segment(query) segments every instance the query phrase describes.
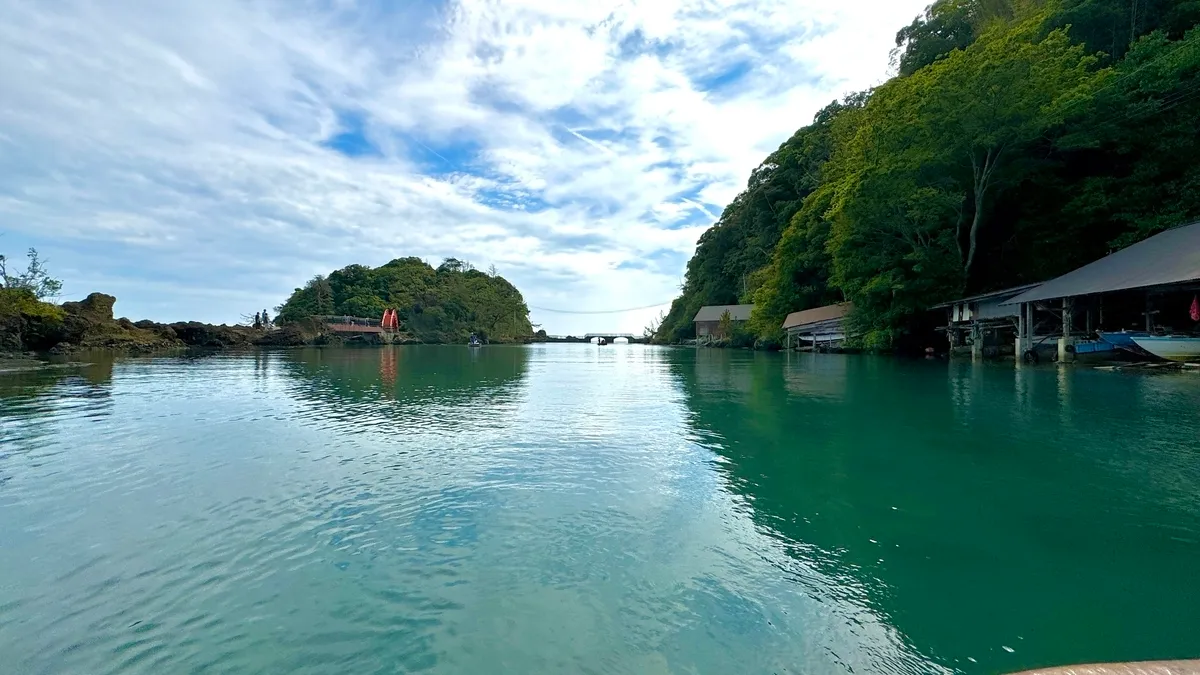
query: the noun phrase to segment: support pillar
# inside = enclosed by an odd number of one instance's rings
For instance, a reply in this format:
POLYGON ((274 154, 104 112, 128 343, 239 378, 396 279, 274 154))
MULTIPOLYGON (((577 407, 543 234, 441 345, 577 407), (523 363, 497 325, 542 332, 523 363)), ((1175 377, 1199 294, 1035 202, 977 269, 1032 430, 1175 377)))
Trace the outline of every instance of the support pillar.
POLYGON ((1073 310, 1073 300, 1069 298, 1063 298, 1063 315, 1062 315, 1063 327, 1062 337, 1060 337, 1058 347, 1058 357, 1059 363, 1069 363, 1074 361, 1075 355, 1073 347, 1076 339, 1072 336, 1073 310))
POLYGON ((1031 319, 1030 303, 1021 303, 1019 311, 1018 331, 1015 343, 1015 357, 1018 364, 1023 362, 1024 353, 1032 347, 1032 334, 1033 330, 1031 319))

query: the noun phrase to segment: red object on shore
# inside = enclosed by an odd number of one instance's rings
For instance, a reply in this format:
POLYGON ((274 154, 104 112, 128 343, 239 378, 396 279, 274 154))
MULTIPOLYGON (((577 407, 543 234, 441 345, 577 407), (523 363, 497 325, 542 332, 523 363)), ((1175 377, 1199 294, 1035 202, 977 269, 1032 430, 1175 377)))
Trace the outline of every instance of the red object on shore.
POLYGON ((1200 296, 1195 296, 1192 304, 1190 310, 1190 316, 1193 321, 1200 321, 1200 296))
POLYGON ((381 322, 381 327, 386 330, 398 330, 399 325, 397 309, 386 309, 381 322))

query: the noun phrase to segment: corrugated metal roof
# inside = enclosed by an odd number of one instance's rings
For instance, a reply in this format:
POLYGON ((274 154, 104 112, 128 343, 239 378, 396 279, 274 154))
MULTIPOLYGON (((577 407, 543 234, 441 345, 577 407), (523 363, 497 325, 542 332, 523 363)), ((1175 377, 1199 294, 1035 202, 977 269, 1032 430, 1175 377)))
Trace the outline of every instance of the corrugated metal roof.
POLYGON ((693 322, 700 322, 719 321, 724 313, 728 311, 733 321, 748 321, 754 307, 753 303, 745 305, 734 305, 706 306, 701 308, 693 320, 693 322))
POLYGON ((783 325, 783 329, 787 330, 811 324, 842 318, 853 309, 853 304, 848 302, 791 313, 787 316, 783 325))
POLYGON ((1037 288, 1014 297, 1003 304, 1014 304, 1176 284, 1200 279, 1200 222, 1163 232, 1060 277, 1047 282, 1037 288))
POLYGON ((1043 284, 1039 283, 1029 284, 1002 290, 994 291, 952 301, 933 306, 931 309, 937 309, 949 307, 958 304, 976 302, 984 300, 1003 297, 1007 296, 1011 297, 1016 295, 1037 288, 1043 284))

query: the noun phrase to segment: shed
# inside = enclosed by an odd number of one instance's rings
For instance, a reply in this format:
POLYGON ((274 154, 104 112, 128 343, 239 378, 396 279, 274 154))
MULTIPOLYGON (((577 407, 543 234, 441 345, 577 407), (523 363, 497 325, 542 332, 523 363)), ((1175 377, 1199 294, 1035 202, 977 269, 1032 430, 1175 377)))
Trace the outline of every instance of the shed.
POLYGON ((706 306, 702 307, 693 319, 695 326, 697 338, 714 336, 717 332, 718 324, 727 311, 734 324, 742 324, 749 320, 754 307, 753 303, 744 305, 728 305, 706 306))
POLYGON ((853 309, 853 304, 848 302, 791 313, 787 316, 782 327, 786 335, 786 344, 789 348, 793 345, 804 343, 831 345, 840 345, 846 339, 845 318, 853 309))
POLYGON ((970 349, 972 356, 982 356, 986 347, 1000 354, 1011 349, 1018 327, 1020 313, 1018 307, 1004 304, 1010 299, 1020 294, 1038 288, 1041 283, 1034 283, 975 295, 934 306, 934 310, 947 309, 948 321, 945 329, 951 352, 970 349))
POLYGON ((977 320, 1015 318, 1019 316, 1018 308, 1007 304, 1007 301, 1023 293, 1041 287, 1041 282, 971 296, 934 306, 932 309, 949 309, 949 323, 954 324, 968 323, 977 320))

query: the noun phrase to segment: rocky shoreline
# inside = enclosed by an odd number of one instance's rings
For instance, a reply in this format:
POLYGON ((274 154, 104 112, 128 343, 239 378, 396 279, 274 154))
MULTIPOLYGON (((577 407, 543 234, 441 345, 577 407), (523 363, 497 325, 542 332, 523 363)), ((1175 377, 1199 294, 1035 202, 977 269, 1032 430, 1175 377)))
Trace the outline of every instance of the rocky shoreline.
POLYGON ((133 353, 144 353, 174 349, 197 348, 220 349, 243 347, 288 347, 337 344, 356 341, 367 342, 371 338, 345 340, 326 331, 322 323, 312 322, 267 329, 242 326, 214 325, 195 322, 180 322, 165 324, 146 320, 134 322, 126 318, 113 318, 113 308, 116 297, 94 292, 82 301, 62 303, 60 316, 30 316, 20 315, 0 318, 0 356, 11 355, 8 360, 21 360, 18 355, 36 353, 60 355, 92 350, 103 350, 133 353))

